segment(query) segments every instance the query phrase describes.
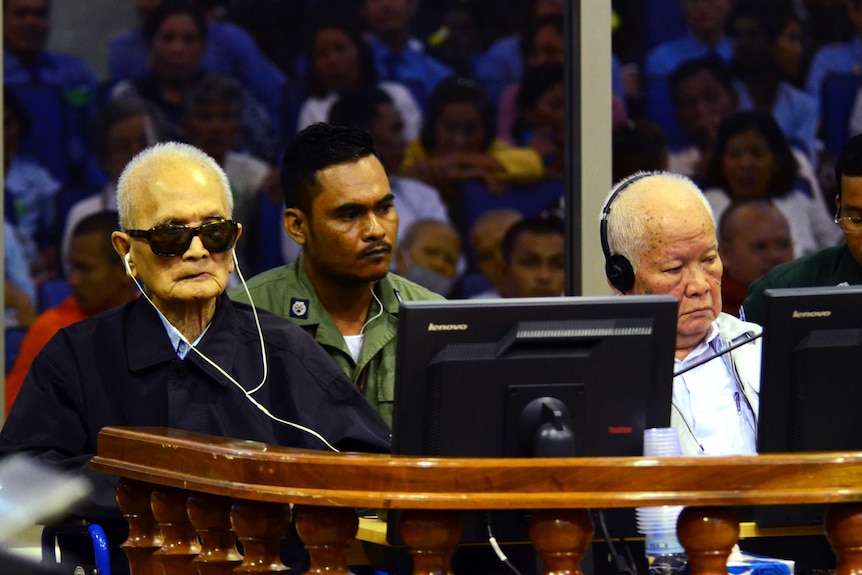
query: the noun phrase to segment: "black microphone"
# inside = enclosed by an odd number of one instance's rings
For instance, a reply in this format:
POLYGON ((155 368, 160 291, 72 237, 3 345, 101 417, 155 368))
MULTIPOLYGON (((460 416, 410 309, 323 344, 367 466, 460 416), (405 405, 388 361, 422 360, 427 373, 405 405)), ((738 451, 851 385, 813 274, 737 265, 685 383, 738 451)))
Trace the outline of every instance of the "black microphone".
POLYGON ((674 373, 674 377, 678 376, 717 358, 722 356, 739 347, 762 337, 763 333, 756 334, 752 331, 748 331, 731 340, 731 344, 725 349, 698 361, 674 373))

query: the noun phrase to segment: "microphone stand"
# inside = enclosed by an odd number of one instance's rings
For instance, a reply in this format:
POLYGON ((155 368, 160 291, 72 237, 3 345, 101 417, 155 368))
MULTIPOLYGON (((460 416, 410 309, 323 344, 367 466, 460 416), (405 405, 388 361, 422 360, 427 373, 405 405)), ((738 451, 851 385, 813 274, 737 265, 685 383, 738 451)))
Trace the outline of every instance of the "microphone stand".
POLYGON ((761 337, 764 333, 756 334, 752 331, 748 331, 731 341, 731 345, 727 348, 715 354, 700 360, 674 373, 674 377, 681 375, 712 360, 722 356, 737 348, 749 343, 761 337))

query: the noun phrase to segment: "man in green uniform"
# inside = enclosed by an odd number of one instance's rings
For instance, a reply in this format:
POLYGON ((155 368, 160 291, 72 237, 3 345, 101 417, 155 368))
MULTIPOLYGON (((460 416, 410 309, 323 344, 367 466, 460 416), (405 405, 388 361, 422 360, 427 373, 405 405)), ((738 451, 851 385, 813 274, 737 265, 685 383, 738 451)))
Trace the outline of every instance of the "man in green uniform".
POLYGON ((762 292, 769 288, 778 288, 851 285, 862 284, 862 135, 857 135, 846 142, 837 160, 835 169, 838 192, 835 198, 836 208, 835 222, 843 230, 846 244, 826 249, 775 267, 768 273, 751 284, 739 315, 745 320, 762 324, 764 319, 763 312, 762 292))
MULTIPOLYGON (((398 230, 398 218, 386 173, 374 150, 371 137, 363 130, 316 123, 299 133, 283 155, 281 179, 287 207, 283 219, 285 231, 303 250, 294 263, 259 274, 247 283, 255 305, 287 318, 303 328, 333 357, 387 423, 391 425, 394 394, 395 350, 398 306, 403 300, 431 300, 444 298, 388 271, 398 230)), ((250 297, 241 286, 230 291, 231 298, 248 303, 250 297)))

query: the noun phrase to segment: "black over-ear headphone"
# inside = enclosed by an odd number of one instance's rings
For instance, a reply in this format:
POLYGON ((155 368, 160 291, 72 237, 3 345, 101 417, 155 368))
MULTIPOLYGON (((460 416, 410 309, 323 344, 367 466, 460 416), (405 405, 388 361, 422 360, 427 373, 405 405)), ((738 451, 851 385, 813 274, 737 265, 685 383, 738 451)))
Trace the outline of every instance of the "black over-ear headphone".
POLYGON ((635 280, 635 273, 632 265, 626 257, 620 254, 611 255, 608 241, 607 220, 614 200, 619 196, 621 192, 635 182, 652 174, 648 173, 641 173, 633 176, 619 184, 608 199, 603 209, 600 224, 600 240, 605 259, 605 269, 607 278, 613 287, 624 294, 634 286, 635 280))

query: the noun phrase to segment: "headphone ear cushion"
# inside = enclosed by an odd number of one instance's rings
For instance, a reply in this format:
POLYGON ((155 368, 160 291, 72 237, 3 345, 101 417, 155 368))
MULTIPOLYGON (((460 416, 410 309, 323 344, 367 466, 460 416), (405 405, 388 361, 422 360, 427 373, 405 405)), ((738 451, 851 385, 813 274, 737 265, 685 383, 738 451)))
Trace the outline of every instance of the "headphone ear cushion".
POLYGON ((632 266, 628 259, 622 255, 617 254, 608 257, 606 261, 605 271, 608 279, 612 286, 620 292, 625 293, 633 288, 635 281, 635 274, 632 266))

